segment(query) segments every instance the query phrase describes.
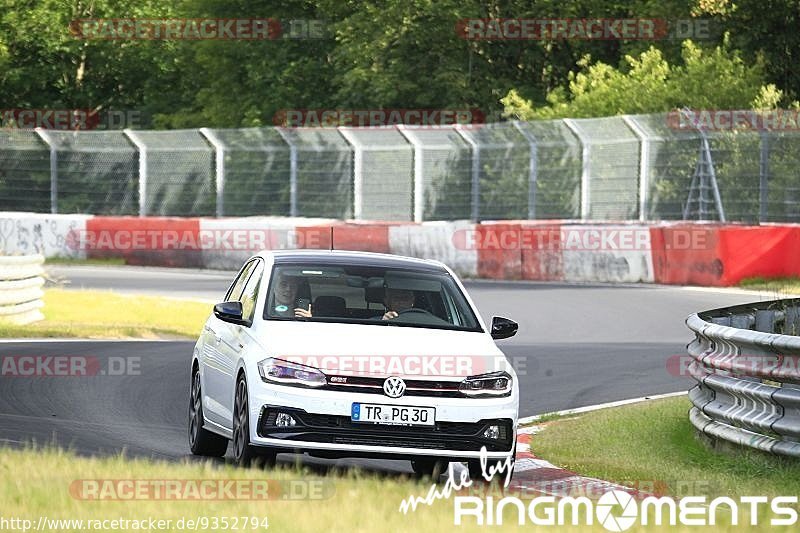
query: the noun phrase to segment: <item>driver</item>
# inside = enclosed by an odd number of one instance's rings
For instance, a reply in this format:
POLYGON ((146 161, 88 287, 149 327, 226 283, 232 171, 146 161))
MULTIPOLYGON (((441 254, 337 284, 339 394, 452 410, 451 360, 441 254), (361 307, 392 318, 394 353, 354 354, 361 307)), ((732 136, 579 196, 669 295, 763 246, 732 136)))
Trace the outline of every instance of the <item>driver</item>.
POLYGON ((299 291, 300 280, 295 277, 286 276, 281 274, 277 277, 274 292, 274 314, 287 317, 303 317, 308 318, 312 317, 311 306, 309 302, 307 309, 297 307, 297 295, 299 291))
POLYGON ((387 310, 385 314, 383 315, 382 320, 390 320, 396 318, 401 311, 413 308, 415 300, 414 292, 410 290, 400 289, 386 289, 384 299, 384 304, 387 310))

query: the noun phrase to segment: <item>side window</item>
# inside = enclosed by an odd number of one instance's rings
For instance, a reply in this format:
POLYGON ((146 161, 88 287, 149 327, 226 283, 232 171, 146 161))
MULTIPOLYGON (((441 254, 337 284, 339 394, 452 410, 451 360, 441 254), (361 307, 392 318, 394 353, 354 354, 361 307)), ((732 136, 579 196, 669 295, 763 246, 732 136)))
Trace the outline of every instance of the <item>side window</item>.
POLYGON ((243 288, 252 270, 256 263, 256 260, 252 260, 243 268, 226 295, 225 301, 234 301, 238 300, 242 293, 243 288))
POLYGON ((256 302, 264 268, 262 261, 256 261, 255 265, 239 299, 242 304, 242 315, 245 320, 252 321, 254 316, 256 302))

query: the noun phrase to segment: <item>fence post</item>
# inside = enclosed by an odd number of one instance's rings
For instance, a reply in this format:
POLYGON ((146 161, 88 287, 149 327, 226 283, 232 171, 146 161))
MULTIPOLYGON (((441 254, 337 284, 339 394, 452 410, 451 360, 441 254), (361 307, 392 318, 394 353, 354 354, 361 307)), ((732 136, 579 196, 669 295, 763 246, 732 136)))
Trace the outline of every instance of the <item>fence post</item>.
POLYGON ((353 218, 357 220, 362 219, 363 207, 363 146, 348 130, 343 127, 336 128, 354 150, 353 169, 353 218))
POLYGON ((224 199, 225 177, 225 151, 224 144, 214 132, 208 128, 199 128, 200 134, 205 137, 215 150, 215 164, 216 202, 216 217, 224 217, 224 199))
POLYGON ((124 133, 137 149, 139 154, 139 217, 147 216, 147 150, 146 146, 139 136, 132 129, 123 129, 124 133))
POLYGON ((538 150, 536 138, 533 134, 522 127, 519 121, 513 121, 512 123, 517 130, 525 137, 529 144, 530 153, 529 166, 529 181, 528 204, 528 218, 532 220, 536 218, 536 194, 538 166, 538 150))
POLYGON ((58 179, 57 162, 58 164, 57 150, 49 132, 38 126, 35 131, 48 147, 50 152, 50 189, 51 211, 52 214, 58 214, 58 179))
POLYGON ((274 128, 287 144, 289 146, 290 154, 290 216, 294 217, 298 216, 298 164, 297 147, 281 126, 274 128))
POLYGON ((634 133, 638 138, 640 142, 639 188, 639 221, 644 222, 647 220, 647 210, 649 198, 650 170, 650 138, 632 116, 623 114, 622 118, 625 123, 634 133))
POLYGON ((416 137, 408 133, 407 125, 403 124, 399 124, 395 126, 399 132, 413 147, 413 159, 414 163, 413 170, 413 192, 414 196, 413 209, 413 220, 418 223, 423 222, 424 216, 424 174, 423 145, 416 137))
POLYGON ((768 191, 769 169, 769 132, 765 131, 760 131, 760 150, 759 173, 760 182, 759 183, 759 223, 767 222, 768 214, 768 191))
POLYGON ((581 220, 585 221, 589 219, 590 213, 590 205, 591 199, 589 186, 590 184, 590 150, 589 145, 580 133, 576 123, 571 119, 563 119, 564 124, 571 130, 581 144, 582 154, 581 191, 581 220))
POLYGON ((479 222, 480 214, 480 172, 481 164, 479 147, 477 142, 468 131, 464 129, 463 125, 457 124, 454 130, 470 145, 472 154, 471 179, 471 222, 479 222))

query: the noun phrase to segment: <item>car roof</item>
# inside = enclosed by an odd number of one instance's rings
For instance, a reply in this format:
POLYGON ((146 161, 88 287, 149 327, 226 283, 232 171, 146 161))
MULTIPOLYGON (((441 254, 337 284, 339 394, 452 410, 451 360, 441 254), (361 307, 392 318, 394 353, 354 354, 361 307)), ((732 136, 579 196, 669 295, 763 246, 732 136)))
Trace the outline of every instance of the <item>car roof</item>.
POLYGON ((441 272, 446 272, 446 268, 441 262, 388 254, 356 251, 334 250, 287 250, 275 251, 265 250, 258 254, 265 258, 272 257, 276 264, 316 264, 323 263, 333 265, 357 265, 386 268, 397 268, 441 272))

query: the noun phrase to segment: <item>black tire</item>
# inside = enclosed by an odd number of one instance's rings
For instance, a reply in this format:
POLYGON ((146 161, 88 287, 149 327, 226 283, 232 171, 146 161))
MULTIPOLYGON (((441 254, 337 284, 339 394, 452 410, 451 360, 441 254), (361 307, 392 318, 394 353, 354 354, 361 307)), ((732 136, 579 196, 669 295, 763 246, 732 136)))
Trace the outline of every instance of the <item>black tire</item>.
POLYGON ((442 459, 427 457, 420 457, 411 460, 411 467, 417 477, 438 479, 439 476, 446 471, 449 463, 448 461, 442 459))
POLYGON ((270 467, 275 465, 276 453, 266 449, 260 449, 250 444, 248 398, 246 378, 242 375, 237 379, 233 418, 233 452, 235 462, 241 466, 248 467, 252 465, 270 467))
POLYGON ((189 422, 188 435, 191 452, 195 455, 214 457, 221 457, 225 455, 228 445, 228 439, 203 428, 204 419, 203 416, 201 387, 199 370, 195 368, 192 375, 192 380, 190 389, 189 410, 189 422))

